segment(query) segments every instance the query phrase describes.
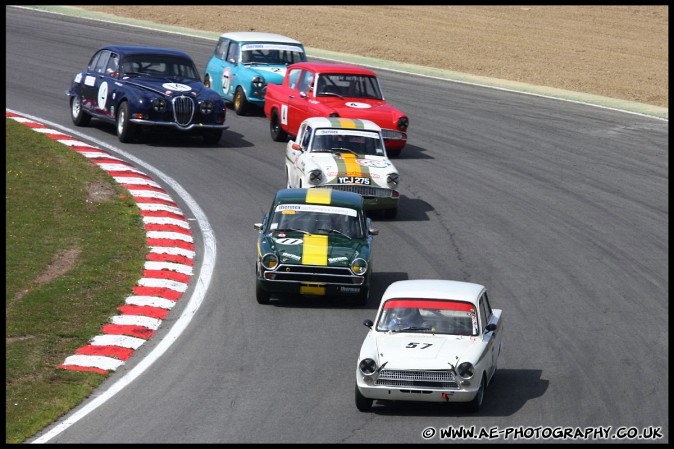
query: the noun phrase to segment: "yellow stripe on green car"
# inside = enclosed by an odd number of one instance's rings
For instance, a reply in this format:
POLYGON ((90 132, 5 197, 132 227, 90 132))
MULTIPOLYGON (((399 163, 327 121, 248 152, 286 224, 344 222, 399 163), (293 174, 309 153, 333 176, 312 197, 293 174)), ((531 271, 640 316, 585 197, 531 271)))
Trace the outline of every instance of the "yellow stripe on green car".
POLYGON ((302 259, 302 264, 309 265, 316 265, 327 266, 328 262, 328 236, 324 235, 306 235, 304 239, 302 259))
POLYGON ((306 199, 306 203, 323 204, 331 204, 331 189, 321 189, 311 188, 307 190, 306 199))

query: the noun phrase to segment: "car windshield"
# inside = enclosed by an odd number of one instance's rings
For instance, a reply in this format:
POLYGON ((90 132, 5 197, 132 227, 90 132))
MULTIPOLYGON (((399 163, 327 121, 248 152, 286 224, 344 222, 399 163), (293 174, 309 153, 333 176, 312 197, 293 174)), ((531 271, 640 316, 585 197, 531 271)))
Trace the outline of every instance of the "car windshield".
POLYGON ((358 211, 351 208, 309 204, 278 204, 275 209, 269 224, 269 231, 281 233, 296 232, 307 234, 316 234, 338 236, 350 239, 364 239, 364 234, 359 216, 358 211))
POLYGON ((341 151, 347 151, 359 155, 385 156, 384 143, 379 133, 375 131, 366 131, 346 129, 317 129, 314 135, 310 148, 310 152, 341 151))
POLYGON ((258 43, 256 44, 244 44, 241 49, 241 60, 243 64, 287 65, 296 63, 306 61, 306 56, 301 46, 266 43, 258 43))
POLYGON ((433 333, 472 336, 478 335, 478 321, 474 305, 463 301, 424 299, 390 299, 385 304, 376 326, 376 331, 407 332, 429 332, 433 333))
POLYGON ((376 76, 372 76, 352 74, 319 74, 317 82, 316 97, 327 96, 335 96, 343 98, 358 98, 384 100, 383 99, 376 76))
POLYGON ((143 75, 163 77, 175 77, 191 79, 199 81, 200 77, 195 65, 191 60, 175 56, 155 55, 132 55, 127 57, 122 61, 121 70, 122 75, 142 74, 143 75))

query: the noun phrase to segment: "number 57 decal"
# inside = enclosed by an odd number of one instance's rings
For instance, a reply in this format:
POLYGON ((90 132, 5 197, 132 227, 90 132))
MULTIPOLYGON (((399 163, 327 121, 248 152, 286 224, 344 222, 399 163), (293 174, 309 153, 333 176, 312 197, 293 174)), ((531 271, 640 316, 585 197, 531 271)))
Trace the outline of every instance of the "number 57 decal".
POLYGON ((411 349, 415 348, 424 349, 429 347, 433 345, 429 343, 423 343, 409 342, 405 348, 409 348, 411 349))

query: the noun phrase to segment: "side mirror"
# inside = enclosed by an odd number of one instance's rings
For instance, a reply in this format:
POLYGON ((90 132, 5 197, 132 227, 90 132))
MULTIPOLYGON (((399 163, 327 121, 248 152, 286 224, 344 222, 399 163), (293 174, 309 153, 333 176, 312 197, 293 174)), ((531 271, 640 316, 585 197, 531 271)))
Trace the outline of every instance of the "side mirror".
POLYGON ((301 144, 295 143, 297 142, 292 142, 291 147, 292 149, 297 151, 301 151, 302 149, 300 145, 301 144))
POLYGON ((379 230, 375 228, 368 228, 368 233, 371 235, 377 235, 379 234, 379 230))
POLYGON ((254 226, 254 229, 259 231, 263 229, 262 228, 263 224, 261 223, 254 223, 253 228, 254 226))
POLYGON ((487 325, 485 329, 485 333, 491 332, 496 330, 497 329, 497 325, 495 323, 491 323, 487 325))
POLYGON ((367 319, 363 321, 363 325, 371 329, 373 325, 373 321, 369 319, 367 319))

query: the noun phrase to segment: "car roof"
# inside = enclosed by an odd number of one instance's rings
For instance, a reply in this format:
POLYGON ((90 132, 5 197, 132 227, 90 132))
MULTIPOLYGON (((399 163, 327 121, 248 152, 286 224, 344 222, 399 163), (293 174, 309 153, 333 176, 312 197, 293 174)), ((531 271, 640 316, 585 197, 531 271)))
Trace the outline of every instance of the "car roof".
POLYGON ((315 62, 300 62, 288 66, 288 70, 295 68, 301 68, 315 72, 320 74, 324 73, 357 74, 373 76, 377 76, 375 72, 360 66, 353 64, 329 62, 315 62))
POLYGON ((314 128, 337 128, 350 129, 371 130, 379 132, 381 131, 381 127, 372 121, 364 119, 355 119, 335 117, 311 117, 303 121, 314 128))
POLYGON ((362 196, 356 193, 323 188, 304 188, 302 189, 284 189, 277 191, 275 198, 274 204, 284 204, 288 203, 299 204, 320 204, 353 208, 358 209, 362 209, 363 205, 363 200, 362 196))
POLYGON ((107 49, 119 54, 120 56, 136 54, 155 54, 171 56, 180 56, 191 60, 192 58, 186 53, 182 51, 174 49, 158 47, 138 46, 110 45, 100 48, 99 51, 107 49))
POLYGON ((484 286, 479 284, 459 281, 434 279, 419 279, 415 280, 405 280, 392 282, 383 294, 381 302, 394 298, 398 298, 413 299, 417 298, 430 299, 442 299, 466 301, 476 305, 481 293, 485 290, 484 286))
POLYGON ((261 32, 225 32, 220 37, 242 42, 263 42, 286 43, 290 43, 299 45, 303 45, 299 41, 283 35, 273 33, 261 32))

